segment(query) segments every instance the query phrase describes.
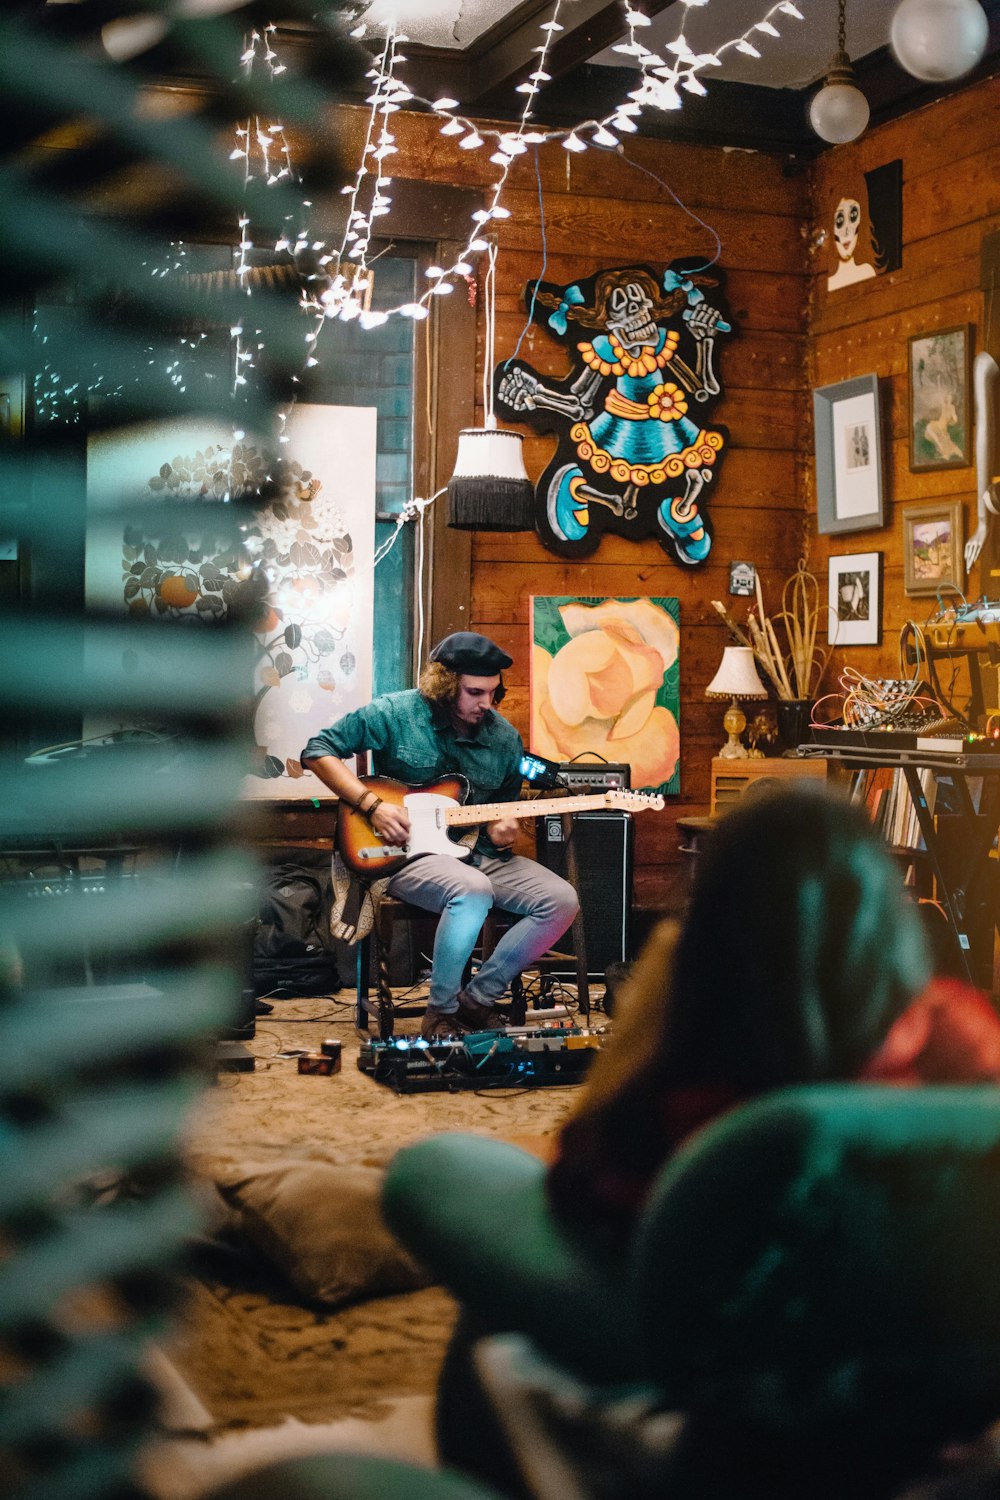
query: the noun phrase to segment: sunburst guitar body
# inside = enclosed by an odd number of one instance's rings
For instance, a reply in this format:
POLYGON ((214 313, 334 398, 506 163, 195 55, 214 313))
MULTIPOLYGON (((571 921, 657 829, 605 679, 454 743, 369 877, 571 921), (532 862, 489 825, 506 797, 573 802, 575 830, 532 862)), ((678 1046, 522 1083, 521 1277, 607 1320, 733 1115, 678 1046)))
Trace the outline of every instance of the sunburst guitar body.
POLYGON ((363 777, 364 786, 386 802, 393 803, 406 811, 410 821, 410 837, 405 847, 384 842, 365 817, 343 800, 338 807, 337 844, 341 859, 353 872, 370 881, 392 875, 410 860, 432 853, 465 860, 470 854, 480 825, 511 817, 521 819, 602 808, 632 811, 664 808, 662 795, 612 789, 601 793, 541 798, 535 800, 462 806, 469 789, 464 777, 456 775, 422 786, 411 786, 386 777, 363 777), (448 831, 453 828, 468 828, 465 842, 457 842, 448 831))

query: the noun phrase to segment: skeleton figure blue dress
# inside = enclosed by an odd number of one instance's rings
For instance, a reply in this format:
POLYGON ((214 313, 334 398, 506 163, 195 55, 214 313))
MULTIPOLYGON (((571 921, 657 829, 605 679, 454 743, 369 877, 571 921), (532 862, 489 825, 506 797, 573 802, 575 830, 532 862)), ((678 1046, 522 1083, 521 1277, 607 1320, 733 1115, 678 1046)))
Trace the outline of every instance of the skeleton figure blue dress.
POLYGON ((646 535, 654 528, 682 563, 704 562, 712 545, 700 498, 726 442, 725 430, 704 425, 705 404, 722 393, 713 367, 714 339, 732 328, 719 309, 710 305, 696 282, 706 279, 671 267, 660 284, 647 267, 601 272, 589 282, 549 290, 543 283, 533 291, 531 303, 554 309, 546 323, 572 350, 576 366, 563 381, 545 380, 521 361, 510 360, 497 371, 497 404, 506 415, 561 434, 560 446, 538 484, 542 532, 559 550, 577 554, 594 550, 601 530, 595 526, 595 507, 600 507, 600 522, 625 534, 646 535), (588 340, 569 332, 570 320, 596 332, 588 340), (592 302, 582 289, 593 285, 592 302))

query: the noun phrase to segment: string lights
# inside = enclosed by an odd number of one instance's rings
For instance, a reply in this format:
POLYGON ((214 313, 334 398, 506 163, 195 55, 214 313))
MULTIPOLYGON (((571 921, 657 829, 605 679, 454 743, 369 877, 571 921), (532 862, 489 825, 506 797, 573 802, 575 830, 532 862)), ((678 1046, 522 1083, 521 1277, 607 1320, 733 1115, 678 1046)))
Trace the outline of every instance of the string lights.
MULTIPOLYGON (((348 229, 339 259, 342 265, 345 252, 365 266, 374 220, 391 212, 390 180, 382 162, 398 149, 387 116, 407 103, 421 105, 444 121, 440 133, 455 140, 458 149, 470 152, 492 147, 489 159, 502 169, 489 190, 485 207, 473 212, 473 229, 459 257, 451 266, 427 268, 430 285, 419 299, 373 313, 360 306, 353 281, 338 269, 321 298, 327 318, 358 318, 363 327, 377 326, 395 314, 418 319, 428 317, 432 298, 452 292, 456 279, 471 274, 470 260, 488 250, 488 227, 511 216, 500 200, 513 163, 531 147, 557 142, 570 154, 581 154, 591 147, 607 150, 620 148, 622 137, 637 133, 645 109, 676 110, 682 107, 681 90, 703 97, 708 92, 699 74, 722 65, 724 54, 733 49, 756 59, 763 55, 757 43, 780 37, 776 19, 805 20, 803 13, 791 0, 776 0, 757 21, 710 52, 695 51, 685 35, 688 12, 706 5, 710 0, 681 0, 684 15, 676 38, 659 55, 639 41, 637 33, 651 24, 650 18, 625 0, 622 11, 629 38, 613 49, 637 60, 641 76, 636 87, 603 118, 588 118, 569 128, 541 129, 531 122, 536 95, 552 77, 547 68, 550 49, 564 27, 559 18, 565 0, 556 0, 550 18, 540 25, 541 43, 534 50, 538 62, 516 91, 526 97, 521 117, 513 130, 488 127, 459 112, 459 101, 445 97, 430 101, 412 93, 398 77, 399 45, 407 39, 390 28, 371 74, 374 89, 368 99, 371 109, 361 162, 353 185, 344 190, 350 197, 348 229), (360 191, 371 171, 369 157, 380 166, 368 210, 358 208, 360 191)), ((351 33, 356 39, 366 36, 367 27, 360 23, 351 33)))
MULTIPOLYGON (((270 187, 283 181, 298 180, 283 123, 256 116, 235 128, 235 141, 229 160, 242 161, 245 186, 257 177, 270 187)), ((271 22, 260 30, 252 30, 239 60, 249 75, 257 64, 263 63, 273 81, 287 70, 272 45, 277 26, 271 22)), ((254 355, 262 349, 257 328, 249 335, 242 321, 230 328, 233 351, 233 394, 248 384, 248 371, 254 368, 254 355)), ((286 228, 273 246, 276 251, 284 251, 297 258, 310 249, 318 252, 325 249, 324 241, 312 241, 307 220, 311 200, 303 198, 298 228, 291 229, 291 216, 286 217, 286 228)), ((254 247, 249 217, 245 212, 238 220, 239 234, 235 270, 240 286, 251 296, 249 277, 254 247)))
MULTIPOLYGON (((302 300, 313 321, 305 335, 305 369, 317 366, 320 334, 327 321, 356 319, 363 330, 379 326, 395 315, 419 321, 429 318, 433 298, 453 293, 457 279, 471 276, 474 258, 490 250, 489 230, 512 215, 501 200, 513 164, 531 148, 557 141, 570 154, 583 154, 587 149, 620 150, 622 137, 637 133, 645 109, 676 110, 682 107, 681 90, 702 96, 708 93, 698 74, 722 65, 723 55, 732 49, 756 58, 762 55, 756 42, 781 36, 774 20, 781 17, 802 21, 805 17, 792 0, 776 0, 756 22, 711 52, 696 52, 685 36, 688 13, 709 0, 682 0, 683 16, 677 36, 658 54, 639 41, 637 33, 651 25, 649 17, 625 0, 622 11, 629 38, 615 49, 638 60, 640 76, 637 86, 604 117, 585 120, 570 128, 541 129, 531 121, 537 94, 552 79, 548 67, 550 50, 564 28, 560 18, 564 0, 555 0, 550 17, 540 25, 541 38, 532 72, 516 87, 525 104, 514 129, 487 127, 460 112, 459 101, 445 96, 430 101, 414 94, 399 75, 407 36, 390 24, 368 76, 372 86, 367 99, 369 114, 360 158, 353 180, 342 191, 348 200, 344 233, 337 252, 321 254, 319 264, 327 276, 322 290, 302 300), (468 153, 491 147, 489 160, 500 169, 488 191, 485 205, 472 213, 473 225, 463 249, 451 265, 426 268, 427 285, 420 296, 390 308, 371 309, 372 280, 368 257, 378 221, 390 217, 392 204, 392 176, 388 161, 399 152, 391 117, 406 105, 421 105, 442 120, 440 133, 468 153)), ((396 529, 384 550, 390 550, 405 522, 418 519, 431 501, 414 501, 400 513, 396 529)), ((253 367, 243 343, 237 342, 236 383, 246 383, 241 363, 253 367)), ((275 69, 270 26, 259 40, 266 64, 275 69)), ((253 36, 242 61, 251 67, 258 56, 253 36)), ((280 416, 279 442, 288 443, 287 412, 280 416)), ((362 22, 350 34, 359 40, 368 33, 362 22)), ((280 241, 278 248, 303 249, 304 235, 293 246, 280 241)), ((246 225, 241 225, 241 264, 247 264, 242 246, 246 225)), ((249 123, 243 140, 249 153, 251 143, 249 123)))
MULTIPOLYGON (((316 289, 301 298, 309 324, 304 336, 304 370, 317 365, 320 333, 328 320, 356 320, 363 329, 377 327, 394 315, 427 320, 434 298, 452 293, 459 279, 472 276, 475 258, 491 250, 490 231, 512 215, 501 201, 513 164, 530 149, 556 142, 572 156, 591 150, 621 150, 622 138, 637 133, 644 111, 682 109, 682 92, 703 96, 707 91, 700 75, 720 65, 727 50, 758 59, 765 41, 778 38, 781 19, 805 20, 793 0, 775 0, 758 21, 711 52, 698 51, 687 39, 689 15, 710 0, 681 0, 682 16, 677 36, 657 54, 638 39, 651 20, 628 0, 622 6, 628 38, 614 49, 637 60, 640 78, 628 95, 603 118, 588 118, 568 128, 543 129, 532 121, 537 95, 552 78, 548 67, 551 49, 564 29, 560 18, 565 0, 555 0, 550 16, 541 25, 535 65, 517 88, 525 103, 514 128, 488 127, 461 113, 459 101, 445 96, 430 101, 414 94, 399 76, 407 36, 390 26, 370 71, 369 116, 360 160, 353 181, 342 190, 348 199, 344 235, 336 251, 312 236, 307 219, 311 203, 304 197, 298 223, 290 217, 273 248, 297 258, 314 253, 321 276, 316 289), (399 152, 391 117, 407 105, 421 105, 441 121, 440 133, 464 152, 489 151, 489 161, 499 168, 459 255, 450 265, 427 267, 427 286, 419 297, 389 308, 371 308, 372 272, 368 257, 377 228, 384 233, 392 206, 391 158, 399 152)), ((270 185, 298 178, 282 122, 257 116, 246 119, 236 130, 230 159, 242 163, 246 184, 256 178, 270 185)), ((249 316, 231 326, 234 395, 247 385, 263 343, 249 316)), ((275 79, 287 70, 273 47, 277 27, 272 23, 250 33, 239 61, 249 71, 262 64, 275 79)), ((54 415, 85 393, 61 388, 58 373, 45 364, 36 396, 54 415)), ((235 271, 249 298, 254 246, 249 216, 240 216, 235 271)), ((399 514, 394 532, 375 559, 387 554, 405 523, 419 518, 436 497, 411 500, 399 514)), ((180 343, 190 346, 188 354, 167 364, 167 379, 183 390, 184 365, 207 334, 180 343)), ((184 270, 184 246, 172 246, 169 262, 151 269, 153 276, 184 270)), ((286 413, 280 419, 279 441, 287 444, 286 413)), ((366 35, 367 26, 358 23, 350 34, 358 40, 366 35)))

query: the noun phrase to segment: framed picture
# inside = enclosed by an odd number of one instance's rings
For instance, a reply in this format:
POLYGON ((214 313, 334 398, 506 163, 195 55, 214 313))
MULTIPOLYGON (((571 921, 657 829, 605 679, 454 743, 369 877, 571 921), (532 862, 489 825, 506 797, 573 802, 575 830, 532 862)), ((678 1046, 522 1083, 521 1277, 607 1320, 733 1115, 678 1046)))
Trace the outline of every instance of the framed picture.
POLYGON ((680 737, 679 602, 676 597, 602 598, 579 596, 531 596, 530 741, 533 752, 555 762, 565 762, 583 755, 630 765, 632 787, 674 794, 680 792, 680 737))
POLYGON ((969 324, 909 337, 908 375, 910 471, 921 471, 965 466, 971 462, 971 430, 970 407, 972 331, 969 324))
POLYGON ((936 504, 908 505, 903 507, 904 590, 909 595, 934 595, 946 585, 961 592, 964 578, 963 507, 960 499, 936 504))
POLYGON ((871 374, 814 390, 814 407, 818 532, 835 534, 880 527, 884 524, 883 469, 878 376, 871 374))
POLYGON ((882 582, 881 575, 882 555, 879 551, 860 554, 831 556, 829 560, 828 636, 831 646, 878 645, 881 637, 882 582))
POLYGON ((751 597, 755 594, 756 576, 756 569, 753 563, 735 561, 729 563, 729 594, 735 596, 746 596, 751 597))

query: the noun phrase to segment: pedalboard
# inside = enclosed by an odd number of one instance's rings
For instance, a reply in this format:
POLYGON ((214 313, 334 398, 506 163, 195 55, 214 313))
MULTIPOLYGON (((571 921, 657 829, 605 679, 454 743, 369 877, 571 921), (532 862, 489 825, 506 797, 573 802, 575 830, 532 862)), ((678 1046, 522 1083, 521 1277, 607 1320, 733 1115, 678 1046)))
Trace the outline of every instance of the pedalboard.
POLYGON ((512 1029, 478 1032, 428 1042, 418 1037, 399 1037, 363 1043, 358 1059, 359 1070, 402 1093, 514 1087, 546 1087, 580 1083, 601 1045, 598 1035, 575 1028, 512 1029))

